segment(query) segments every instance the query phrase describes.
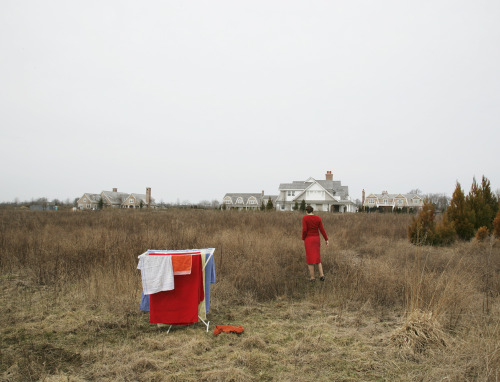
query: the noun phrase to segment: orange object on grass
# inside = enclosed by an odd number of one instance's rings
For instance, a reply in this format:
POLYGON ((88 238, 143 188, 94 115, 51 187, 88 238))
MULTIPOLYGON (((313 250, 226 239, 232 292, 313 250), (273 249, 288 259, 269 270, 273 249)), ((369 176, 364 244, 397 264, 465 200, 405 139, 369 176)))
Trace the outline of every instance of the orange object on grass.
POLYGON ((217 326, 216 324, 214 331, 214 335, 216 336, 222 332, 229 333, 234 333, 241 334, 244 330, 245 329, 241 326, 218 325, 217 326))

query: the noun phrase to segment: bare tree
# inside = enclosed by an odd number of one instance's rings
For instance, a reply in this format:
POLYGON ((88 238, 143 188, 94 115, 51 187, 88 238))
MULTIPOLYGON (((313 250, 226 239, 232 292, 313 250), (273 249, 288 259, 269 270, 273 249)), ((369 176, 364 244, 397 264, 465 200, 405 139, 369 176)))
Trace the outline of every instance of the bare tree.
POLYGON ((200 200, 202 201, 198 202, 198 208, 201 208, 206 209, 211 207, 211 204, 209 200, 200 200))
POLYGON ((444 212, 448 206, 450 202, 451 198, 445 194, 443 193, 431 193, 424 196, 428 199, 435 205, 436 211, 439 211, 444 212))
POLYGON ((416 188, 411 190, 407 193, 411 194, 415 194, 420 195, 422 194, 422 191, 418 188, 416 188))

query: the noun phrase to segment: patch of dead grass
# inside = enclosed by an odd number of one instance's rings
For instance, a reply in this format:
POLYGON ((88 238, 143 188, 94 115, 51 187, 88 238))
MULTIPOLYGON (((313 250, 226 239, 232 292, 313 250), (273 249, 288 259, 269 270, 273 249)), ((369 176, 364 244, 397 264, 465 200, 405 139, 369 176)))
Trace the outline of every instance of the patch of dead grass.
POLYGON ((442 330, 441 325, 437 319, 433 316, 431 312, 424 312, 417 310, 409 315, 401 327, 395 330, 391 338, 392 344, 397 347, 401 356, 405 359, 413 359, 417 360, 421 359, 422 355, 430 353, 432 354, 433 350, 447 347, 450 341, 448 335, 442 330))

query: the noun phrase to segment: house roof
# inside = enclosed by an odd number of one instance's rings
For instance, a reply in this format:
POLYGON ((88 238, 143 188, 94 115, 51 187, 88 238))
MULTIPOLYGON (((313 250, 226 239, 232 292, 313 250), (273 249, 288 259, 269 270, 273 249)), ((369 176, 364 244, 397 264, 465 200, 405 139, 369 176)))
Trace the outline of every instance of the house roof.
POLYGON ((91 202, 98 203, 100 199, 101 195, 99 194, 85 193, 84 196, 86 196, 90 201, 91 202))
POLYGON ((125 193, 121 192, 103 191, 102 191, 101 195, 105 196, 110 202, 112 204, 121 204, 130 194, 125 193))
MULTIPOLYGON (((316 184, 317 183, 332 195, 339 195, 344 199, 348 197, 348 186, 342 186, 340 181, 326 180, 315 180, 316 184)), ((308 181, 294 181, 291 183, 281 183, 279 187, 280 191, 294 190, 303 191, 310 186, 313 178, 309 178, 308 181)))
MULTIPOLYGON (((145 205, 147 202, 147 198, 146 194, 142 194, 132 193, 127 196, 127 199, 131 197, 131 196, 135 198, 140 204, 141 200, 145 205)), ((151 198, 151 204, 155 204, 155 202, 153 198, 151 198)))
POLYGON ((259 203, 263 200, 267 201, 270 196, 272 201, 277 200, 275 199, 279 196, 275 195, 266 195, 262 196, 262 193, 226 193, 223 199, 227 198, 225 197, 229 197, 235 202, 240 196, 243 200, 243 203, 246 204, 249 198, 253 197, 256 198, 259 203))
POLYGON ((366 199, 375 197, 378 199, 385 199, 383 198, 394 199, 399 197, 403 197, 407 199, 411 199, 416 198, 422 199, 422 197, 417 194, 392 194, 385 193, 381 194, 371 194, 365 198, 368 198, 366 199))

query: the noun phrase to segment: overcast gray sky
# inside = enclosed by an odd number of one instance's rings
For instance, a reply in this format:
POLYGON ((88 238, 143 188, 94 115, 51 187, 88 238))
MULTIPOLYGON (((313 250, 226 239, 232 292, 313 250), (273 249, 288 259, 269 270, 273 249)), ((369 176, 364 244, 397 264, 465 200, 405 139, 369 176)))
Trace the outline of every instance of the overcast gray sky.
POLYGON ((262 192, 277 194, 279 184, 312 177, 322 180, 328 169, 347 186, 353 199, 360 198, 363 187, 367 193, 397 193, 419 188, 425 193, 452 193, 457 179, 468 193, 474 175, 479 181, 483 174, 490 179, 493 191, 500 187, 499 145, 500 141, 500 2, 496 0, 392 1, 44 1, 1 0, 0 5, 0 201, 26 200, 39 197, 72 199, 86 192, 97 193, 117 187, 119 191, 143 193, 148 185, 157 201, 221 199, 226 192, 262 192))

